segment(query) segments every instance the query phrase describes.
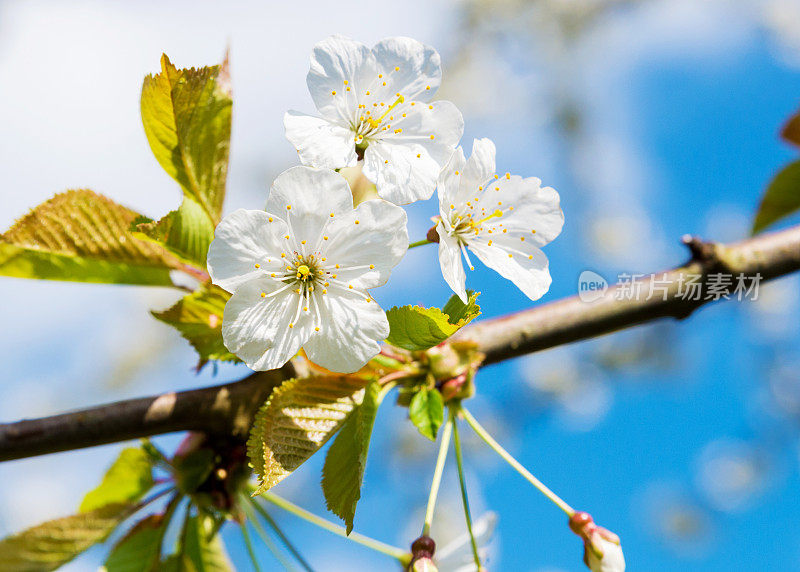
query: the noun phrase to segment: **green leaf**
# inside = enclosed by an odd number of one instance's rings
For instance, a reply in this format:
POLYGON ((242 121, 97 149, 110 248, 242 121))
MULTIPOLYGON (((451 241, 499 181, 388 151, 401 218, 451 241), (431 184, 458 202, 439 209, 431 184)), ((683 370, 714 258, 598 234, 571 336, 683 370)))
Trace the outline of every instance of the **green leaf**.
POLYGON ((234 361, 239 361, 237 357, 228 351, 223 342, 221 331, 222 322, 225 305, 231 294, 215 286, 205 286, 191 294, 187 295, 166 311, 152 313, 156 318, 176 328, 182 335, 195 349, 199 354, 201 366, 209 360, 234 361))
POLYGON ((257 414, 248 442, 248 452, 251 464, 260 479, 260 484, 257 494, 269 489, 285 478, 325 444, 330 437, 339 429, 352 410, 362 402, 366 382, 358 377, 332 375, 288 380, 275 389, 257 414))
POLYGON ((175 457, 173 463, 175 470, 175 476, 179 490, 187 494, 194 494, 197 490, 208 478, 215 466, 215 452, 209 448, 201 448, 184 455, 175 457))
POLYGON ((5 233, 0 236, 0 275, 13 277, 85 282, 172 286, 168 271, 181 265, 161 246, 136 240, 129 230, 130 223, 141 215, 89 190, 81 189, 59 194, 36 207, 28 214, 20 219, 5 233))
POLYGON ((441 311, 448 315, 450 324, 456 324, 461 328, 480 314, 480 307, 475 303, 479 294, 471 290, 467 290, 468 302, 465 304, 458 295, 452 295, 441 311))
POLYGON ((414 395, 409 405, 409 415, 410 419, 422 435, 435 442, 438 431, 444 420, 444 401, 440 392, 436 388, 431 389, 424 387, 414 395))
POLYGON ((167 522, 163 514, 153 514, 140 521, 130 529, 122 539, 117 542, 104 563, 105 572, 151 572, 155 567, 156 562, 160 557, 161 539, 167 522))
POLYGON ((347 534, 352 531, 357 503, 360 498, 360 492, 364 474, 372 431, 378 408, 386 393, 377 381, 373 381, 366 387, 362 403, 350 415, 327 453, 322 473, 322 488, 328 509, 345 521, 347 534))
POLYGON ((753 234, 760 232, 770 225, 800 209, 800 160, 788 165, 776 175, 769 185, 760 203, 753 226, 753 234))
POLYGON ((85 495, 79 510, 84 513, 115 503, 132 503, 140 499, 154 484, 152 473, 153 464, 151 456, 141 448, 125 448, 108 470, 99 486, 85 495))
POLYGON ((185 198, 179 208, 169 213, 156 222, 144 217, 134 221, 131 229, 136 237, 162 246, 182 262, 190 264, 205 273, 209 246, 214 237, 214 225, 200 205, 190 198, 185 198))
POLYGON ((103 542, 120 523, 131 514, 131 506, 127 504, 112 504, 96 510, 49 521, 4 539, 0 541, 0 572, 46 572, 57 569, 94 545, 103 542))
POLYGON ((232 109, 232 96, 227 60, 218 66, 184 69, 178 69, 162 54, 161 73, 147 76, 144 81, 141 98, 141 114, 146 135, 155 157, 168 174, 180 184, 185 195, 200 205, 214 225, 219 221, 224 198, 228 164, 232 109))
POLYGON ((457 295, 452 296, 443 310, 436 308, 424 308, 417 306, 394 307, 387 311, 387 316, 390 326, 390 332, 387 342, 392 345, 412 351, 428 349, 446 340, 462 327, 480 314, 480 308, 475 302, 479 294, 469 291, 469 303, 464 304, 457 295))
POLYGON ((230 562, 219 537, 214 530, 212 519, 195 516, 188 519, 183 547, 183 569, 189 572, 222 572, 231 570, 230 562))

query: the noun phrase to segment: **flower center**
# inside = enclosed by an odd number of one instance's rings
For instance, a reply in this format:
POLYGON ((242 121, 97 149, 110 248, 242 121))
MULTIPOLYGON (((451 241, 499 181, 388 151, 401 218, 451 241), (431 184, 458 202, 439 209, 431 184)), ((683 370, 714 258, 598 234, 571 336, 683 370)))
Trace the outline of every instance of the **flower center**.
POLYGON ((469 234, 480 234, 484 223, 489 220, 502 217, 503 213, 500 209, 496 209, 494 212, 480 219, 474 221, 472 213, 461 213, 453 212, 450 219, 451 227, 451 235, 461 238, 461 236, 469 234))
POLYGON ((357 144, 363 144, 365 138, 372 136, 383 130, 387 130, 391 128, 390 124, 383 125, 383 121, 392 110, 405 101, 404 96, 401 95, 378 117, 373 116, 371 111, 369 110, 359 116, 358 123, 352 127, 357 135, 357 144))
POLYGON ((321 281, 324 277, 326 273, 321 264, 322 260, 317 255, 313 254, 306 255, 295 253, 295 258, 293 262, 287 265, 283 280, 287 284, 292 284, 295 288, 295 292, 303 297, 308 297, 308 294, 314 291, 316 282, 321 281))

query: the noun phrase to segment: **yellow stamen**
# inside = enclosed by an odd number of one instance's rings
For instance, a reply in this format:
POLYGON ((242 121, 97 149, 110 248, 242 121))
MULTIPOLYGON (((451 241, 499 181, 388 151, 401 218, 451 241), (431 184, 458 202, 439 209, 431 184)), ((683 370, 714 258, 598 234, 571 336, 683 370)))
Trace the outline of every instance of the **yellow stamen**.
MULTIPOLYGON (((376 128, 380 126, 381 122, 389 113, 393 109, 399 104, 404 102, 404 98, 401 94, 392 105, 388 107, 384 113, 377 119, 371 118, 368 119, 367 122, 371 127, 376 128)), ((381 103, 382 107, 385 103, 381 103)))

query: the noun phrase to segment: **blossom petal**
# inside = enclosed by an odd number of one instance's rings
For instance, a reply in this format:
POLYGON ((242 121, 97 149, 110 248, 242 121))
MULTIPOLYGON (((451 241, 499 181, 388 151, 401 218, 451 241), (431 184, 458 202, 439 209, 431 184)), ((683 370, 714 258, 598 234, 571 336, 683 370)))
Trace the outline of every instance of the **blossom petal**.
POLYGON ((301 312, 296 320, 299 297, 290 289, 276 293, 277 289, 285 287, 281 282, 267 278, 260 278, 241 284, 226 305, 223 317, 222 336, 226 347, 246 363, 251 369, 262 371, 279 368, 295 355, 302 345, 311 335, 313 328, 313 321, 309 312, 301 312), (268 296, 262 298, 262 292, 268 296))
POLYGON ((389 333, 389 325, 385 313, 374 300, 367 302, 363 294, 358 291, 338 293, 333 295, 318 296, 322 326, 320 331, 305 343, 304 350, 311 361, 329 370, 342 373, 350 373, 358 370, 380 351, 379 341, 385 340, 389 333))
POLYGON ((430 103, 413 102, 404 104, 400 109, 393 111, 394 120, 391 121, 391 128, 382 133, 379 138, 380 141, 398 144, 415 144, 424 147, 432 158, 439 164, 440 168, 449 160, 463 133, 464 123, 462 114, 454 104, 448 101, 438 101, 430 103))
POLYGON ((473 140, 472 153, 464 168, 464 183, 469 186, 475 189, 483 184, 492 177, 496 170, 496 147, 492 140, 485 138, 473 140))
POLYGON ((588 545, 585 550, 586 563, 592 572, 624 572, 626 567, 624 556, 619 542, 612 542, 601 538, 593 540, 602 551, 602 557, 599 558, 593 549, 588 545))
POLYGON ((440 56, 435 49, 411 38, 403 37, 386 38, 372 48, 378 66, 383 72, 384 78, 387 84, 385 88, 390 94, 401 93, 406 99, 415 99, 421 101, 428 101, 437 90, 441 82, 442 73, 440 56))
POLYGON ((355 165, 357 161, 355 150, 355 136, 352 130, 324 119, 294 111, 288 111, 284 117, 284 124, 287 138, 297 150, 300 160, 303 164, 321 168, 336 169, 355 165))
POLYGON ((509 178, 503 177, 491 183, 481 198, 479 207, 491 213, 493 209, 503 209, 503 216, 492 221, 494 224, 501 222, 509 232, 515 231, 515 237, 524 236, 539 247, 546 245, 559 235, 565 222, 558 193, 552 187, 542 187, 540 179, 534 177, 524 178, 517 176, 510 176, 509 178))
POLYGON ((338 122, 343 126, 347 126, 354 119, 358 104, 357 95, 368 90, 377 77, 377 71, 374 54, 364 44, 342 36, 334 35, 316 44, 312 52, 310 69, 307 78, 308 88, 316 107, 325 118, 338 122))
POLYGON ((491 245, 483 238, 471 240, 468 244, 471 249, 485 265, 493 269, 505 278, 511 281, 527 296, 532 300, 537 300, 547 292, 552 281, 548 268, 549 264, 546 255, 530 241, 522 242, 503 234, 497 234, 491 240, 491 245))
POLYGON ((338 214, 352 211, 353 205, 351 192, 345 179, 335 171, 299 166, 288 169, 280 174, 273 182, 267 204, 267 211, 276 213, 287 221, 292 242, 289 247, 300 252, 307 252, 314 248, 330 219, 330 213, 338 214), (306 240, 306 245, 301 244, 306 240))
POLYGON ((403 209, 379 198, 360 203, 356 209, 337 217, 329 226, 330 240, 323 245, 329 267, 335 264, 337 279, 356 288, 367 289, 383 285, 389 278, 392 268, 397 265, 408 249, 407 216, 403 209))
POLYGON ((233 293, 238 286, 267 272, 282 269, 282 264, 275 254, 283 246, 283 238, 287 230, 286 224, 278 218, 263 211, 239 209, 224 218, 215 229, 215 237, 210 246, 208 254, 208 269, 213 283, 233 293))
POLYGON ((437 190, 439 199, 440 213, 442 220, 446 221, 449 228, 449 220, 451 208, 450 205, 454 208, 460 206, 466 199, 461 196, 460 191, 464 168, 466 164, 466 160, 464 156, 463 150, 460 146, 455 149, 448 161, 441 170, 438 177, 437 190))
POLYGON ((370 144, 365 153, 364 175, 375 183, 379 196, 393 203, 400 205, 430 198, 436 186, 436 182, 440 169, 439 165, 422 145, 379 141, 370 144))
POLYGON ((440 239, 438 252, 441 269, 444 279, 451 288, 461 299, 464 303, 468 303, 468 299, 465 287, 465 272, 463 267, 461 251, 457 239, 448 235, 442 222, 437 225, 436 229, 440 239))

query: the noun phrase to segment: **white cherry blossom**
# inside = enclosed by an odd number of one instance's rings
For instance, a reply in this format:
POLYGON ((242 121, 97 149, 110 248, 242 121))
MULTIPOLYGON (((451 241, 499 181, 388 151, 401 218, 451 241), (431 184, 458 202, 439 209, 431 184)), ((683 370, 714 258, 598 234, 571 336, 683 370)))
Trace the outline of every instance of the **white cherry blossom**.
POLYGON ((268 370, 282 366, 302 347, 310 360, 332 371, 347 373, 358 370, 380 350, 378 342, 388 337, 389 327, 385 313, 367 291, 384 283, 407 249, 406 213, 401 208, 379 199, 365 201, 354 209, 352 196, 346 181, 334 171, 295 166, 278 176, 272 186, 265 211, 240 209, 224 218, 217 227, 208 255, 208 269, 214 283, 233 294, 225 308, 222 327, 223 340, 227 348, 254 370, 268 370))
POLYGON ((533 300, 540 298, 549 288, 551 281, 547 258, 540 248, 558 236, 563 225, 563 217, 557 192, 549 187, 542 187, 539 178, 524 178, 507 174, 500 176, 495 174, 495 146, 490 139, 474 140, 472 156, 466 161, 462 148, 458 147, 440 175, 438 185, 440 219, 436 227, 439 238, 439 258, 444 279, 463 301, 467 301, 462 254, 470 269, 474 269, 468 251, 472 252, 482 262, 516 284, 524 294, 533 300))
POLYGON ((457 108, 449 101, 430 101, 441 81, 440 56, 434 49, 410 38, 386 38, 371 49, 363 44, 341 36, 332 36, 314 46, 307 81, 308 88, 321 117, 289 110, 284 117, 286 136, 295 147, 303 164, 332 169, 353 166, 363 157, 365 177, 376 184, 380 197, 399 205, 430 198, 435 188, 437 176, 458 143, 463 132, 463 118, 457 108))

